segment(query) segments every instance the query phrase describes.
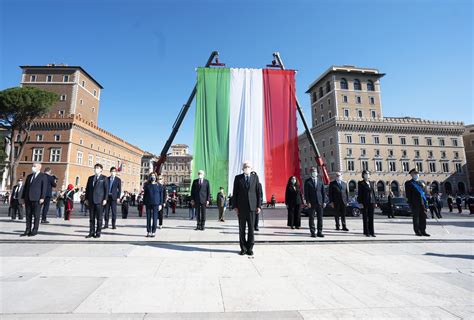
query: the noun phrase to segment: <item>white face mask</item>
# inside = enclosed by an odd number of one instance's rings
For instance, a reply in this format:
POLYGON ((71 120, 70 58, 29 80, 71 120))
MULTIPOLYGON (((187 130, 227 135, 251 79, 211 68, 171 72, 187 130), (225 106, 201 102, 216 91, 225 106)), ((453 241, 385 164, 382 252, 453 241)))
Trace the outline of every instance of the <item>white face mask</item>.
POLYGON ((21 186, 23 183, 23 181, 19 181, 18 184, 21 186))
POLYGON ((363 177, 364 180, 368 181, 370 177, 370 175, 368 174, 364 174, 363 177))
POLYGON ((294 179, 291 179, 291 182, 293 185, 296 184, 296 179, 292 178, 294 179))
POLYGON ((35 173, 38 171, 37 167, 32 167, 32 172, 35 173))
POLYGON ((417 181, 419 178, 419 174, 412 174, 412 176, 413 180, 417 181))
POLYGON ((245 175, 249 175, 251 172, 251 168, 247 167, 243 169, 243 171, 245 175))
POLYGON ((114 177, 116 176, 116 172, 114 171, 115 172, 111 172, 111 176, 114 177))
POLYGON ((94 171, 96 175, 99 175, 100 174, 102 170, 99 168, 95 168, 94 171))
POLYGON ((336 179, 339 183, 340 182, 342 181, 342 177, 341 176, 337 176, 336 179))
POLYGON ((203 179, 204 178, 204 174, 198 174, 199 179, 203 179))
POLYGON ((312 171, 311 174, 312 177, 315 178, 319 175, 318 174, 317 171, 312 171))

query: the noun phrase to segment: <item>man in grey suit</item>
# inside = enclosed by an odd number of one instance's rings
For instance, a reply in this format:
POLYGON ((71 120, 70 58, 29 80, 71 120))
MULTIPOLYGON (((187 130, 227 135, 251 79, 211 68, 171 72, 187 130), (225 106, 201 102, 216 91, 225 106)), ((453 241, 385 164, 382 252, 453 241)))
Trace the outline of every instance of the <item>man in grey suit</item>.
POLYGON ((239 229, 240 255, 248 254, 249 256, 253 256, 254 236, 254 231, 255 215, 261 213, 261 194, 259 178, 257 174, 251 170, 251 164, 248 162, 243 162, 243 174, 235 176, 232 195, 233 193, 232 203, 233 209, 237 212, 239 224, 239 229), (248 236, 246 241, 246 226, 248 226, 248 236))
POLYGON ((326 206, 326 198, 323 181, 318 177, 318 172, 316 167, 311 167, 311 177, 306 180, 304 184, 304 191, 306 204, 310 210, 309 213, 309 225, 311 237, 324 237, 322 232, 323 224, 323 210, 326 206), (317 235, 314 222, 315 213, 317 217, 317 235))
POLYGON ((330 183, 329 188, 329 200, 331 207, 335 209, 335 216, 336 230, 340 230, 340 221, 342 222, 342 231, 349 231, 346 226, 346 221, 345 217, 346 213, 346 209, 349 199, 349 194, 347 184, 346 182, 342 180, 342 173, 337 171, 335 180, 330 183))

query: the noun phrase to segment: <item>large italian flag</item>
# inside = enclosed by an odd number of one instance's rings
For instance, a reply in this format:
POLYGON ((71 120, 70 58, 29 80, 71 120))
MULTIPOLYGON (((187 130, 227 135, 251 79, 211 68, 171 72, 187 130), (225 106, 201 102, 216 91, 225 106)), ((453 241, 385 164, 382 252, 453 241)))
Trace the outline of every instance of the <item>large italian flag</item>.
POLYGON ((264 199, 270 200, 273 194, 277 201, 284 201, 285 190, 289 177, 293 175, 300 179, 296 109, 295 84, 295 70, 254 69, 199 68, 197 72, 197 86, 194 142, 193 177, 196 178, 198 169, 204 170, 211 186, 211 194, 215 200, 219 187, 224 187, 226 193, 232 193, 233 183, 235 175, 242 173, 242 162, 250 161, 255 172, 259 175, 263 190, 264 199))

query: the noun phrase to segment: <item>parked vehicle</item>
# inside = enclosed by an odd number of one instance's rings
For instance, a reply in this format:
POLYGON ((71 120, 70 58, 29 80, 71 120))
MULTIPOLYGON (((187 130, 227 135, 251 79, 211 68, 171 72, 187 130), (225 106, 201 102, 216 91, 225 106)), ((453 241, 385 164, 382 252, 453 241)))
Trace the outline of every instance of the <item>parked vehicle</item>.
MULTIPOLYGON (((352 199, 347 205, 346 210, 346 216, 349 216, 358 217, 361 215, 360 206, 356 199, 352 199)), ((324 216, 334 216, 335 211, 332 207, 328 206, 324 209, 324 216)), ((309 214, 309 208, 305 207, 301 209, 301 215, 304 216, 308 216, 309 214)))
MULTIPOLYGON (((405 197, 395 197, 392 199, 393 207, 393 211, 394 215, 411 215, 411 209, 405 197)), ((382 212, 382 214, 388 214, 389 210, 390 210, 389 206, 388 201, 382 201, 384 202, 379 202, 378 204, 382 212)))

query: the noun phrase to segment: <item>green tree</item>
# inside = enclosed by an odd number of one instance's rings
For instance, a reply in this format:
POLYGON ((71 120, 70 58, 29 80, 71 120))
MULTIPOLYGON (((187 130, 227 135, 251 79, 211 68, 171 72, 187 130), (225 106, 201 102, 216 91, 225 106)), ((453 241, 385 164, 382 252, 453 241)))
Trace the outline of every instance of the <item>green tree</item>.
POLYGON ((58 101, 58 95, 54 93, 46 91, 33 87, 15 87, 0 91, 0 126, 8 130, 10 134, 8 139, 11 144, 10 160, 9 164, 10 168, 10 186, 12 186, 16 180, 16 171, 22 151, 29 136, 34 120, 47 113, 55 102, 58 101), (18 144, 18 153, 13 152, 18 144), (14 139, 14 135, 19 135, 20 139, 14 139))

